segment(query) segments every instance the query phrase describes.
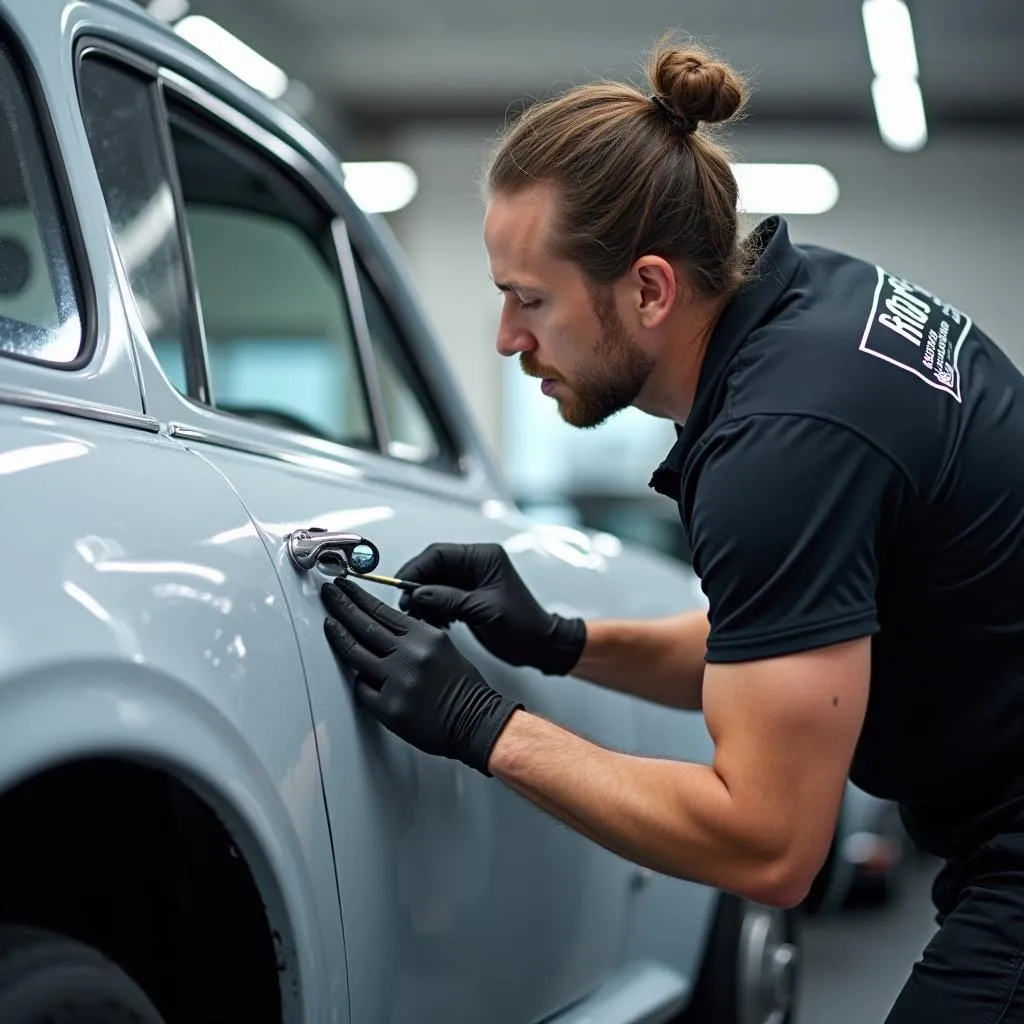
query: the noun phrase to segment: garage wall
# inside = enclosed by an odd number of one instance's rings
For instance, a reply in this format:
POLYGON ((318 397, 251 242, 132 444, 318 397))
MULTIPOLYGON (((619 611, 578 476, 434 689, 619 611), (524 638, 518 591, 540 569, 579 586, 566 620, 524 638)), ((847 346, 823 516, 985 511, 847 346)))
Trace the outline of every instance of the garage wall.
MULTIPOLYGON (((978 131, 936 137, 920 155, 897 154, 884 148, 873 131, 820 129, 795 132, 744 126, 734 133, 731 145, 739 158, 749 160, 812 161, 824 164, 838 177, 841 193, 837 206, 824 216, 788 218, 794 239, 828 245, 868 258, 920 284, 970 313, 1024 367, 1024 334, 1017 314, 1022 264, 1020 234, 1024 226, 1024 139, 978 131)), ((412 205, 392 220, 397 236, 405 248, 424 301, 488 442, 498 455, 502 450, 502 367, 493 345, 500 300, 490 280, 481 234, 483 208, 477 182, 489 142, 500 126, 487 124, 445 127, 434 124, 427 129, 407 130, 393 140, 392 155, 413 165, 420 177, 420 193, 412 205)))

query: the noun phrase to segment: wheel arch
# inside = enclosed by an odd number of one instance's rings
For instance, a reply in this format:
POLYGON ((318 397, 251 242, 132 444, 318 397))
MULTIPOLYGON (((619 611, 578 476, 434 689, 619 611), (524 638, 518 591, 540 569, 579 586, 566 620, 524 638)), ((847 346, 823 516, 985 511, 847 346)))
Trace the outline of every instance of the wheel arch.
POLYGON ((145 666, 97 661, 39 667, 4 681, 0 694, 0 823, 10 796, 80 766, 121 765, 167 780, 210 812, 245 862, 259 896, 274 943, 280 986, 283 1020, 290 1022, 317 1018, 319 994, 327 991, 325 958, 317 921, 317 899, 304 864, 306 852, 282 793, 282 781, 273 780, 243 735, 195 690, 145 666))

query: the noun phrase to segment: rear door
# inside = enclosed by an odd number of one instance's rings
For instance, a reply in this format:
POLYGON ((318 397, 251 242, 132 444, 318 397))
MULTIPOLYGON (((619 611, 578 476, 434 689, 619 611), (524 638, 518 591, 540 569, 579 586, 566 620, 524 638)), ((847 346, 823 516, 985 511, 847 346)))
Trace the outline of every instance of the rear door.
MULTIPOLYGON (((314 716, 344 915, 352 1016, 357 1021, 524 1024, 548 1016, 597 987, 617 966, 632 869, 624 862, 557 824, 496 783, 446 760, 424 756, 392 737, 358 709, 322 634, 321 572, 300 572, 289 559, 286 538, 300 528, 359 532, 379 546, 389 571, 434 539, 507 541, 542 600, 560 602, 564 611, 592 614, 600 603, 599 567, 507 520, 483 473, 466 473, 465 449, 404 340, 386 291, 392 286, 371 243, 353 249, 338 198, 299 154, 272 133, 169 72, 161 84, 167 112, 165 159, 175 174, 174 203, 189 252, 196 317, 185 346, 163 336, 146 312, 147 297, 129 273, 148 409, 216 468, 240 494, 278 568, 300 643, 314 716)), ((496 664, 457 629, 459 641, 505 693, 612 746, 630 747, 632 714, 626 699, 567 680, 554 681, 496 664)), ((133 144, 100 108, 92 119, 92 144, 133 144)), ((104 62, 104 73, 130 77, 135 74, 104 62)))

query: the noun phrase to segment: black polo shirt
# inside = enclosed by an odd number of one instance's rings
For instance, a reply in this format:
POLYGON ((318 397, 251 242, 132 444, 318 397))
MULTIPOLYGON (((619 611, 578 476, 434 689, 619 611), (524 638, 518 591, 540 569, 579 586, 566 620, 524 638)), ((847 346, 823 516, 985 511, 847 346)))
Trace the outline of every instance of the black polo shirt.
POLYGON ((651 486, 677 500, 710 611, 709 663, 761 659, 872 635, 872 677, 868 711, 851 770, 851 779, 869 792, 901 802, 908 827, 919 844, 941 855, 953 854, 1024 813, 1024 377, 966 314, 884 268, 821 247, 792 245, 784 221, 772 217, 756 230, 761 253, 752 279, 729 304, 716 324, 701 370, 693 409, 651 486))

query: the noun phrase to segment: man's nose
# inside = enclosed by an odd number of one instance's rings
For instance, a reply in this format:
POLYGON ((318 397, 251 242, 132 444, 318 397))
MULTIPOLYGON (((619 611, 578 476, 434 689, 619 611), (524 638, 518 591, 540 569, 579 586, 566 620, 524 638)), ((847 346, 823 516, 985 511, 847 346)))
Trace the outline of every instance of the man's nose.
POLYGON ((537 340, 533 334, 503 312, 499 326, 496 342, 496 348, 499 354, 506 357, 510 357, 537 349, 537 340))

